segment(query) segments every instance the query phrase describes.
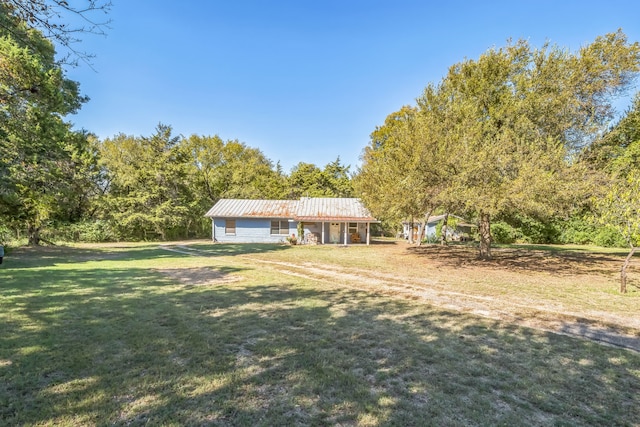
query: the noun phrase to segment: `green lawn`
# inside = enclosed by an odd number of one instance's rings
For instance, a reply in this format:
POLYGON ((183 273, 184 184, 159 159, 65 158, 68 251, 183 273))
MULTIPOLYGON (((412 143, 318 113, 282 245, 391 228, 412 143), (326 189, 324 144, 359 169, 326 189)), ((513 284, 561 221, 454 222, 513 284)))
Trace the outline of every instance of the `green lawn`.
MULTIPOLYGON (((288 260, 316 256, 326 263, 351 257, 353 264, 386 273, 393 270, 381 246, 353 248, 252 245, 201 245, 195 255, 159 249, 157 244, 126 244, 14 250, 0 268, 0 425, 231 425, 235 426, 342 425, 382 426, 441 425, 640 425, 640 353, 427 305, 423 301, 356 289, 342 284, 279 273, 275 268, 263 268, 255 259, 288 260)), ((623 301, 638 302, 637 295, 623 301)))

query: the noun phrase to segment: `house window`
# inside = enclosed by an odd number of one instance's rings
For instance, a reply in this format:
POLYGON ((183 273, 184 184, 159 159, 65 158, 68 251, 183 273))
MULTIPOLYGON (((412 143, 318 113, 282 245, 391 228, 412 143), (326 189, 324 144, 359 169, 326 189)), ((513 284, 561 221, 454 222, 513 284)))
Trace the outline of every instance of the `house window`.
POLYGON ((357 223, 349 223, 348 226, 348 230, 349 234, 353 234, 358 232, 358 228, 357 223))
POLYGON ((230 235, 235 235, 236 233, 236 220, 234 219, 227 219, 225 225, 225 234, 230 235))
POLYGON ((272 220, 271 223, 271 235, 288 235, 289 233, 289 225, 287 220, 272 220))

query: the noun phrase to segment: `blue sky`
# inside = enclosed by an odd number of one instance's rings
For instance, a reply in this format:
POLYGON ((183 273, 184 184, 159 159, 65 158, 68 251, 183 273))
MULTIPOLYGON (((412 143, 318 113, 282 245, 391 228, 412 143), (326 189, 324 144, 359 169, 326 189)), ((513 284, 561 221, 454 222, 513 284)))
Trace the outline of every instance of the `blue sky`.
POLYGON ((107 37, 86 35, 78 47, 95 55, 92 68, 82 65, 68 70, 68 77, 80 82, 82 93, 92 98, 76 115, 68 117, 78 129, 84 128, 103 139, 121 133, 138 136, 150 136, 159 122, 173 127, 175 134, 219 135, 223 140, 236 139, 262 151, 274 164, 279 161, 286 173, 299 162, 313 163, 321 167, 337 158, 355 170, 372 131, 384 122, 386 116, 407 104, 412 104, 429 82, 437 83, 453 63, 476 58, 489 48, 505 46, 507 39, 528 39, 533 46, 540 46, 546 41, 574 51, 603 34, 622 28, 631 41, 640 41, 640 1, 579 1, 412 1, 310 0, 278 1, 113 0, 107 37))

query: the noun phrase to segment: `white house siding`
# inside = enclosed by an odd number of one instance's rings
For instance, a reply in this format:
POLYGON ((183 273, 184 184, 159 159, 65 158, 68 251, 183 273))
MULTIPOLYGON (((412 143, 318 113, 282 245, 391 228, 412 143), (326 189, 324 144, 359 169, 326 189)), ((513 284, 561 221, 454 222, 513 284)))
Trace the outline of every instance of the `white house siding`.
MULTIPOLYGON (((426 228, 424 238, 435 238, 436 234, 436 230, 438 223, 428 223, 426 228)), ((403 223, 403 234, 405 239, 408 238, 410 231, 410 223, 403 223)), ((420 231, 422 224, 417 221, 413 223, 415 231, 415 234, 419 236, 420 235, 420 231)))
POLYGON ((437 223, 430 223, 432 224, 428 224, 426 230, 425 237, 430 238, 434 238, 436 237, 436 233, 437 223))
MULTIPOLYGON (((459 239, 463 237, 468 237, 474 225, 468 223, 462 218, 458 216, 452 215, 449 217, 457 219, 457 224, 455 230, 449 225, 447 234, 448 238, 459 239)), ((441 223, 444 218, 444 214, 430 217, 425 230, 425 238, 432 239, 436 237, 437 226, 441 223)), ((403 222, 403 235, 406 240, 410 233, 410 222, 403 222)), ((416 236, 420 234, 420 230, 422 225, 420 221, 416 220, 413 224, 416 236)))
MULTIPOLYGON (((236 231, 235 235, 227 234, 225 232, 227 218, 213 218, 214 239, 216 242, 227 243, 280 243, 285 242, 287 237, 292 235, 297 235, 297 223, 288 221, 289 229, 288 235, 271 235, 270 232, 272 219, 266 218, 235 218, 236 224, 236 231)), ((277 221, 282 219, 273 219, 277 221)))

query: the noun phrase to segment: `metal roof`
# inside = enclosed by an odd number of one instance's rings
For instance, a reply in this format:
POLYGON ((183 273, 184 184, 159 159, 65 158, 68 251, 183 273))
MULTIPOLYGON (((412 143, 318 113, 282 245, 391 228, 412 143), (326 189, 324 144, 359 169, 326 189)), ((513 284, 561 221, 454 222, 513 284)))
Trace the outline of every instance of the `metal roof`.
POLYGON ((265 218, 293 218, 295 215, 295 211, 298 201, 294 200, 261 200, 239 199, 221 199, 207 212, 206 217, 242 217, 265 218))
POLYGON ((294 219, 301 221, 315 221, 319 220, 330 221, 374 222, 376 220, 366 208, 359 199, 353 198, 301 198, 298 205, 297 214, 294 219))
POLYGON ((366 208, 358 198, 310 198, 304 197, 299 200, 259 200, 237 199, 221 199, 209 210, 205 216, 210 217, 224 217, 285 218, 300 221, 339 221, 362 222, 378 222, 366 208))

